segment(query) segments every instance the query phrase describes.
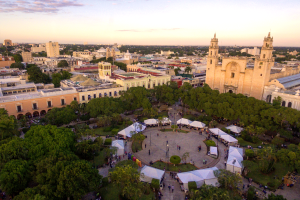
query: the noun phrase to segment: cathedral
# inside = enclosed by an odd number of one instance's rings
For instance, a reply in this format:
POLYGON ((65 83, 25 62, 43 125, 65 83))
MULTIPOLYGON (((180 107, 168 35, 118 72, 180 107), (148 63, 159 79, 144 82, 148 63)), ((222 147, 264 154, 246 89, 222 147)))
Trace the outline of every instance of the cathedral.
POLYGON ((238 94, 239 93, 243 94, 250 97, 254 97, 257 99, 263 99, 264 87, 269 84, 271 68, 273 67, 274 63, 274 59, 272 55, 273 49, 273 37, 271 37, 269 32, 267 37, 264 38, 263 44, 260 56, 256 56, 255 59, 254 65, 249 65, 247 57, 222 57, 222 63, 219 63, 218 52, 219 51, 218 40, 215 34, 210 43, 208 55, 207 59, 206 82, 212 89, 217 90, 221 93, 229 92, 238 94))

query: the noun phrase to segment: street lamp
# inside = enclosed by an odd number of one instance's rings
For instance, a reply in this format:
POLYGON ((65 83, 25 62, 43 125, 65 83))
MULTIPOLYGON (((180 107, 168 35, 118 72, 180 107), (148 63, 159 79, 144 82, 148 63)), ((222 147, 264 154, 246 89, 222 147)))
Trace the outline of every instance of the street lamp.
POLYGON ((166 144, 166 156, 167 166, 167 170, 169 169, 168 165, 169 167, 169 160, 168 159, 169 155, 168 157, 169 153, 169 146, 170 145, 166 144))

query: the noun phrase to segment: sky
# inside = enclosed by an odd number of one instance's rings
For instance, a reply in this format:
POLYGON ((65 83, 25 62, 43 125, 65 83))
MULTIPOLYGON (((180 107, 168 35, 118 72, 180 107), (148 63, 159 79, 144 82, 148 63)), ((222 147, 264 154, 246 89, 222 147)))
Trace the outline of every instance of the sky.
POLYGON ((0 40, 9 39, 17 43, 44 43, 50 41, 58 42, 62 44, 69 43, 109 44, 113 43, 139 45, 208 45, 215 32, 220 45, 255 46, 262 46, 263 38, 270 32, 274 39, 274 46, 300 46, 300 0, 179 0, 0 0, 0 40))

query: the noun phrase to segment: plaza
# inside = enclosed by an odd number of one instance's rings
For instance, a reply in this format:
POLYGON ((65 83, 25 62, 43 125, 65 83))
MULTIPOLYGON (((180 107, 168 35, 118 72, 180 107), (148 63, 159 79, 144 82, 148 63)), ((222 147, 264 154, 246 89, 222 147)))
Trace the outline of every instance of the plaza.
MULTIPOLYGON (((161 132, 159 128, 147 128, 143 133, 146 137, 142 145, 143 150, 142 150, 133 154, 145 164, 149 165, 149 161, 155 162, 161 160, 165 162, 169 162, 169 158, 174 155, 176 155, 182 158, 183 154, 187 152, 189 153, 189 157, 186 159, 186 163, 193 163, 198 168, 206 168, 215 166, 220 160, 223 156, 225 146, 219 143, 219 147, 224 146, 221 151, 219 149, 219 157, 216 159, 211 157, 207 155, 207 147, 203 141, 206 139, 207 135, 205 134, 200 135, 198 131, 194 130, 190 130, 188 133, 174 132, 161 132), (207 164, 203 164, 203 160, 207 161, 207 164), (201 151, 197 150, 200 145, 201 147, 201 151), (180 145, 180 150, 176 147, 180 145), (148 154, 150 149, 150 155, 148 154)), ((217 166, 219 168, 224 168, 224 163, 223 165, 217 166)), ((182 159, 180 163, 185 163, 182 159)))

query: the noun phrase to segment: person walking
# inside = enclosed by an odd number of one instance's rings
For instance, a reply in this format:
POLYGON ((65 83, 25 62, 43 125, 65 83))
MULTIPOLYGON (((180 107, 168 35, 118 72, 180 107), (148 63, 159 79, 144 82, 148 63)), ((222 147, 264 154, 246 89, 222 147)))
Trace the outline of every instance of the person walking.
POLYGON ((167 139, 166 144, 168 144, 168 140, 167 139))
POLYGON ((225 169, 226 167, 226 161, 224 161, 225 169))
POLYGON ((168 186, 170 192, 171 187, 170 183, 168 186))
POLYGON ((174 190, 174 185, 172 185, 172 194, 174 190))
POLYGON ((149 150, 149 156, 150 154, 150 148, 149 150))
POLYGON ((146 143, 145 145, 145 150, 146 148, 146 143))
POLYGON ((179 151, 181 149, 180 145, 179 147, 179 151))

